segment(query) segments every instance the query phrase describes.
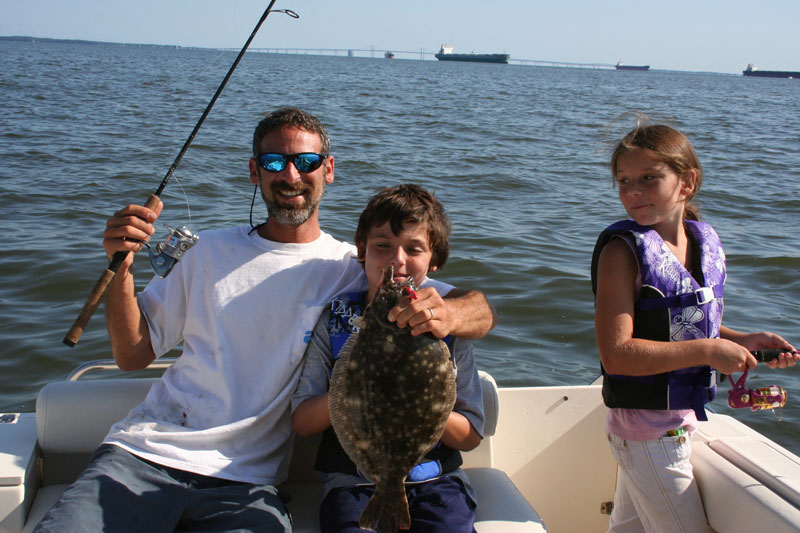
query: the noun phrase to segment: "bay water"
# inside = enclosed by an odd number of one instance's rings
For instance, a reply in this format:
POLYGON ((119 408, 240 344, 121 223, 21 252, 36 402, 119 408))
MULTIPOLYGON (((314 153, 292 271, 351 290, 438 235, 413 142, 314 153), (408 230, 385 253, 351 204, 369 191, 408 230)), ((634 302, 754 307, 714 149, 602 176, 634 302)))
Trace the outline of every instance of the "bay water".
MULTIPOLYGON (((800 346, 800 297, 797 202, 800 185, 800 81, 715 74, 659 71, 641 72, 304 55, 247 53, 195 139, 162 198, 165 204, 157 237, 167 235, 162 223, 199 230, 247 223, 252 195, 247 169, 254 126, 266 112, 283 105, 299 106, 321 117, 331 133, 336 176, 321 205, 322 227, 337 238, 352 240, 357 218, 370 196, 383 187, 411 181, 432 190, 445 205, 453 224, 451 259, 437 277, 456 286, 484 291, 498 311, 499 324, 486 338, 475 343, 478 364, 504 386, 589 384, 599 376, 589 272, 591 253, 599 231, 625 215, 611 183, 608 160, 611 145, 635 124, 630 112, 640 112, 678 127, 691 138, 706 172, 699 198, 704 218, 718 230, 729 260, 724 324, 743 331, 771 330, 800 346)), ((61 342, 107 262, 101 243, 105 220, 124 204, 143 203, 159 184, 234 59, 235 52, 148 46, 10 41, 0 42, 0 411, 33 411, 36 392, 47 382, 62 379, 80 362, 111 357, 101 306, 74 349, 61 342)), ((730 385, 724 384, 710 409, 734 416, 800 454, 800 368, 773 371, 761 364, 747 379, 750 386, 782 385, 788 392, 788 406, 776 413, 728 409, 725 399, 730 385)), ((137 281, 142 285, 152 276, 144 253, 137 257, 137 281)), ((256 201, 255 219, 265 218, 263 202, 256 201)))

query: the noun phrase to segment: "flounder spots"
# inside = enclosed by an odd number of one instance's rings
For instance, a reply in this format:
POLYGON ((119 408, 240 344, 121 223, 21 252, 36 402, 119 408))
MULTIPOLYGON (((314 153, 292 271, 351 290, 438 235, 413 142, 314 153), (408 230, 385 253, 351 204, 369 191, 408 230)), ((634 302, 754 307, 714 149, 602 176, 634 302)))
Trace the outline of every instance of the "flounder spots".
MULTIPOLYGON (((448 348, 444 343, 429 336, 410 336, 410 328, 401 329, 386 320, 387 311, 400 299, 402 285, 393 283, 390 275, 364 313, 364 326, 347 341, 351 349, 345 353, 344 347, 339 357, 348 359, 346 364, 335 364, 330 388, 331 422, 343 448, 356 465, 376 486, 375 495, 381 495, 379 504, 371 498, 367 508, 407 507, 401 491, 397 494, 386 487, 399 486, 410 470, 439 440, 455 400, 455 381, 448 348)), ((392 531, 402 528, 395 516, 381 511, 364 511, 359 525, 372 529, 379 523, 382 530, 392 531)))

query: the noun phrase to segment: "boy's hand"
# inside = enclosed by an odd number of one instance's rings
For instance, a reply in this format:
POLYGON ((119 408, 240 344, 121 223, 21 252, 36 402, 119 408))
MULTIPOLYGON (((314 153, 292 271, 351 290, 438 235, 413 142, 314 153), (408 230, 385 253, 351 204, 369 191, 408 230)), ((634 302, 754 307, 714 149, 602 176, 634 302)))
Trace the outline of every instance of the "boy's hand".
POLYGON ((442 338, 448 335, 453 329, 453 317, 448 306, 435 288, 429 287, 415 291, 416 297, 410 294, 403 298, 389 313, 388 320, 396 323, 398 327, 402 328, 410 326, 412 335, 418 335, 429 332, 438 338, 442 338))

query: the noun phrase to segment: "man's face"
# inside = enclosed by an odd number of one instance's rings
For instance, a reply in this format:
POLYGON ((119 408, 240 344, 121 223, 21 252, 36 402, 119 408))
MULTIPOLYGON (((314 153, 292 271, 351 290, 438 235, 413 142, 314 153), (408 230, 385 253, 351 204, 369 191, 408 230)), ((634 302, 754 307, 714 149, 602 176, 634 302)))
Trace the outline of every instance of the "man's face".
MULTIPOLYGON (((253 158, 250 162, 250 179, 253 184, 260 183, 263 197, 267 206, 269 218, 275 222, 288 226, 299 226, 315 216, 326 185, 332 182, 334 177, 333 156, 325 158, 319 168, 308 172, 299 171, 291 160, 286 165, 284 169, 278 172, 268 172, 253 158)), ((260 145, 260 153, 275 153, 287 155, 302 153, 320 153, 321 141, 318 135, 309 131, 291 126, 287 126, 263 136, 260 145)))

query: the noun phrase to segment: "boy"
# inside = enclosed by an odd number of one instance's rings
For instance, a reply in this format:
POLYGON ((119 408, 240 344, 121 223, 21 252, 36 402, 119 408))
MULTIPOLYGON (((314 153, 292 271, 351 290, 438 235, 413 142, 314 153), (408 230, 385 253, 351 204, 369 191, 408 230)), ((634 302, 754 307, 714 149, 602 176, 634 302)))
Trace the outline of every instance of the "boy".
MULTIPOLYGON (((431 302, 428 310, 432 320, 436 316, 436 302, 453 287, 427 278, 427 273, 442 268, 448 256, 450 224, 441 205, 430 193, 415 185, 400 185, 382 191, 372 198, 360 217, 355 237, 359 259, 363 264, 369 284, 368 293, 343 295, 336 298, 318 321, 309 344, 299 386, 292 400, 292 427, 300 436, 308 436, 324 431, 315 466, 324 484, 320 518, 322 532, 358 531, 358 520, 375 486, 360 475, 341 447, 331 427, 327 393, 331 374, 340 349, 354 329, 352 322, 377 292, 385 268, 394 265, 394 282, 401 282, 411 275, 420 286, 419 298, 431 302)), ((481 442, 484 421, 482 397, 471 342, 461 338, 446 339, 456 367, 457 400, 439 444, 410 472, 406 487, 412 521, 411 531, 473 532, 475 499, 467 477, 459 468, 461 461, 460 450, 469 451, 481 442)))

